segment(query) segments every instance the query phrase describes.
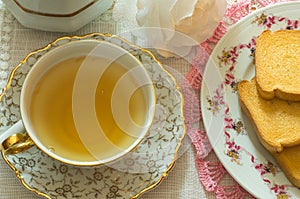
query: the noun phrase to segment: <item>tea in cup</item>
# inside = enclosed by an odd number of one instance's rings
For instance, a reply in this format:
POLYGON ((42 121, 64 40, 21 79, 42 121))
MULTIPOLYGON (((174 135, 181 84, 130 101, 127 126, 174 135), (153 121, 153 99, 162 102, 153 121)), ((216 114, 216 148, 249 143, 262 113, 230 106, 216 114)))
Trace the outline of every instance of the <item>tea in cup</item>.
POLYGON ((65 163, 74 165, 85 166, 99 165, 113 161, 123 156, 134 149, 146 135, 153 119, 155 103, 155 94, 151 79, 142 63, 124 49, 108 42, 89 40, 81 40, 68 43, 51 50, 41 57, 33 66, 26 77, 22 89, 20 99, 20 106, 22 122, 27 132, 34 144, 51 157, 65 163))

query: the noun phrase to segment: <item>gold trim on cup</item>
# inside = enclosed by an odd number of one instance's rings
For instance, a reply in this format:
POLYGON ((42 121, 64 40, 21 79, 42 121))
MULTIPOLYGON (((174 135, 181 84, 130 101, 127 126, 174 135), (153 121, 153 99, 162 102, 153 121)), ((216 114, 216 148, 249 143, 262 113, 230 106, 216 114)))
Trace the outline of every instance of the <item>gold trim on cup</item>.
POLYGON ((10 136, 5 140, 3 141, 2 146, 2 147, 6 154, 10 155, 19 153, 28 149, 35 145, 34 144, 34 143, 27 133, 17 133, 15 134, 10 136))
MULTIPOLYGON (((131 43, 123 38, 116 35, 99 33, 92 33, 87 35, 79 36, 69 36, 61 37, 50 43, 46 46, 30 53, 16 66, 14 68, 11 73, 7 84, 2 91, 0 95, 0 102, 6 91, 10 88, 14 75, 16 71, 22 64, 26 63, 29 57, 39 52, 47 50, 57 43, 63 40, 84 39, 88 38, 93 39, 98 36, 114 38, 118 38, 125 43, 131 46, 149 54, 157 63, 166 74, 173 80, 176 87, 177 91, 181 97, 181 117, 183 125, 183 130, 182 135, 176 148, 174 153, 174 157, 170 165, 157 181, 140 191, 130 198, 135 199, 139 197, 144 193, 152 189, 159 185, 167 176, 174 166, 178 155, 179 149, 181 147, 184 138, 186 134, 186 130, 183 105, 184 107, 184 99, 182 93, 179 91, 181 90, 176 80, 172 74, 165 69, 161 63, 151 51, 142 48, 138 46, 131 43)), ((2 147, 1 153, 5 161, 15 173, 17 178, 19 179, 26 189, 49 199, 52 198, 46 194, 39 191, 30 187, 25 181, 18 170, 14 166, 13 164, 9 162, 6 156, 6 150, 2 147)))
POLYGON ((76 11, 75 11, 71 13, 65 14, 61 14, 45 13, 36 11, 28 9, 24 7, 16 0, 14 0, 15 4, 21 9, 25 12, 32 14, 44 16, 51 17, 72 17, 80 13, 88 8, 98 1, 99 0, 95 0, 91 2, 85 6, 76 11))

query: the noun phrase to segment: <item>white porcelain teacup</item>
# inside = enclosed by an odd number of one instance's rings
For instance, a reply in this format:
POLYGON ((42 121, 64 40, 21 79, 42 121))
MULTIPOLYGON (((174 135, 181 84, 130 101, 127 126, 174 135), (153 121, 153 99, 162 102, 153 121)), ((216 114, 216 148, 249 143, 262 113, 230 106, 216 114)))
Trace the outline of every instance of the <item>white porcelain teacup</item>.
MULTIPOLYGON (((18 123, 19 127, 23 124, 30 138, 29 145, 34 144, 44 152, 53 158, 68 164, 83 166, 92 166, 111 162, 123 156, 134 149, 146 135, 154 116, 155 98, 154 89, 150 78, 142 63, 127 51, 116 45, 107 42, 91 40, 80 40, 61 45, 43 55, 33 66, 27 75, 22 88, 20 99, 20 106, 22 123, 18 123)), ((13 134, 16 130, 9 130, 6 136, 13 134)), ((15 139, 10 137, 6 140, 15 139)))

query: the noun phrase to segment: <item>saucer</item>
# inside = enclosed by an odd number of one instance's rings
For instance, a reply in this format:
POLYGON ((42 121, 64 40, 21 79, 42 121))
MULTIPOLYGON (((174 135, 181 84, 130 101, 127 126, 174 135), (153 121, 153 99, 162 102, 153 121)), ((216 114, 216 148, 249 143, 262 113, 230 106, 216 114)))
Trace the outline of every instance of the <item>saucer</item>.
POLYGON ((70 42, 75 42, 79 40, 93 40, 110 42, 125 49, 143 63, 148 72, 153 83, 156 96, 156 109, 154 119, 147 135, 137 147, 130 153, 116 162, 106 165, 90 167, 81 167, 68 165, 53 159, 34 146, 29 149, 16 154, 9 154, 2 150, 2 155, 6 163, 10 166, 24 186, 29 190, 47 198, 115 198, 136 198, 145 192, 157 186, 166 177, 176 161, 177 154, 185 135, 185 128, 183 114, 183 97, 175 80, 170 73, 167 72, 151 52, 129 43, 129 42, 117 36, 106 34, 95 33, 83 36, 62 37, 49 44, 45 47, 29 54, 19 65, 14 68, 6 87, 1 95, 1 110, 0 115, 2 128, 11 126, 20 119, 19 100, 20 91, 25 77, 32 66, 41 56, 57 47, 70 42))

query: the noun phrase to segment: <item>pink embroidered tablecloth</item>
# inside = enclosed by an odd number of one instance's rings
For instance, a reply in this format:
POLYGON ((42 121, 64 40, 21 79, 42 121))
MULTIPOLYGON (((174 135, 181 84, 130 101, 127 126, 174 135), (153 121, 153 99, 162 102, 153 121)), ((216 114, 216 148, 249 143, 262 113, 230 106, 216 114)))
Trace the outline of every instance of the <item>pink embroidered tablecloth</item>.
MULTIPOLYGON (((184 81, 180 81, 185 100, 185 105, 184 109, 188 136, 192 143, 185 147, 173 170, 165 180, 156 188, 142 195, 141 198, 156 198, 154 199, 165 198, 175 199, 183 198, 187 199, 192 198, 253 198, 235 182, 226 171, 213 152, 202 124, 199 95, 201 89, 202 73, 209 55, 212 51, 215 45, 226 32, 228 28, 253 11, 262 7, 279 2, 276 0, 227 0, 228 6, 224 18, 215 31, 214 35, 201 44, 197 49, 197 56, 192 60, 192 64, 176 58, 168 59, 160 58, 163 64, 170 66, 174 69, 179 72, 180 76, 185 76, 184 81)), ((4 87, 11 69, 29 52, 47 44, 56 38, 67 34, 65 33, 51 33, 29 29, 20 25, 0 1, 0 88, 4 87)), ((1 158, 0 160, 0 199, 15 199, 20 198, 25 199, 40 198, 26 189, 19 182, 15 175, 7 166, 1 158)), ((80 35, 92 32, 109 32, 115 34, 126 30, 123 25, 118 22, 113 20, 111 12, 107 12, 78 31, 70 34, 73 35, 80 35)))

